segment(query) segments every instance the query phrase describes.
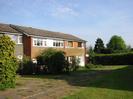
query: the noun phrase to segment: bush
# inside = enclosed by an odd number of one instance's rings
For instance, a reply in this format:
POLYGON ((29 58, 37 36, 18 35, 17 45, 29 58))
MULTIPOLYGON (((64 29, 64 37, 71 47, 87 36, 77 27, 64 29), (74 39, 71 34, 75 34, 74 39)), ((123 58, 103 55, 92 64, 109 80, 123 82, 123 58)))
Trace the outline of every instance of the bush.
POLYGON ((72 56, 72 61, 69 65, 69 70, 71 71, 75 71, 79 68, 79 64, 80 62, 79 58, 73 57, 72 56))
POLYGON ((37 58, 38 65, 43 65, 45 69, 46 67, 49 74, 50 73, 55 74, 63 72, 65 70, 66 66, 65 67, 66 62, 64 52, 60 51, 58 51, 54 49, 49 48, 49 49, 44 50, 37 58))
POLYGON ((133 65, 133 53, 122 53, 118 54, 98 54, 93 57, 93 64, 97 64, 108 65, 133 65))
POLYGON ((5 36, 1 36, 0 39, 0 89, 9 88, 15 87, 16 76, 16 72, 18 65, 17 59, 15 58, 14 53, 15 48, 15 44, 10 38, 10 37, 3 35, 5 36))
POLYGON ((24 56, 22 62, 20 63, 19 72, 21 74, 27 74, 25 75, 33 74, 35 69, 35 66, 32 61, 30 57, 26 56, 24 56))

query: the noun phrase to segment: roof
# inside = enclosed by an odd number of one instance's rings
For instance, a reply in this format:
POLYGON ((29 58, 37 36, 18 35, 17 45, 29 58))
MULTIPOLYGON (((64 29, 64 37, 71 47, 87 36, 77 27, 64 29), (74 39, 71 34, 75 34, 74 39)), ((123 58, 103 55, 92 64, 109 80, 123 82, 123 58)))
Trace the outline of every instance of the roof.
POLYGON ((24 33, 30 36, 37 36, 48 37, 57 38, 71 40, 78 41, 82 41, 83 42, 84 41, 85 43, 85 40, 79 38, 73 35, 69 34, 62 33, 58 32, 56 32, 45 30, 35 28, 22 26, 14 25, 12 25, 10 26, 18 30, 19 31, 24 33))
POLYGON ((11 28, 9 24, 6 24, 0 23, 0 32, 9 32, 14 33, 18 33, 18 31, 14 30, 16 29, 11 28))
POLYGON ((68 34, 57 32, 50 31, 46 30, 40 29, 29 27, 14 25, 4 24, 0 24, 0 31, 5 32, 12 32, 19 33, 23 33, 28 36, 39 36, 44 37, 57 38, 69 40, 73 41, 86 42, 86 41, 73 35, 69 34, 68 34))

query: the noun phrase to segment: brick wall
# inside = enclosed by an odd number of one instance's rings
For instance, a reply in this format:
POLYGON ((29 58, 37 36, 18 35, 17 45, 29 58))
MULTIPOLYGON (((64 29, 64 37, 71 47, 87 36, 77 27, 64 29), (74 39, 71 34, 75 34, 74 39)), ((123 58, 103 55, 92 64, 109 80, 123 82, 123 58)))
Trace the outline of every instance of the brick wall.
POLYGON ((25 36, 24 34, 23 39, 23 43, 24 51, 24 55, 31 57, 31 52, 32 48, 31 50, 32 46, 32 41, 31 37, 25 36))

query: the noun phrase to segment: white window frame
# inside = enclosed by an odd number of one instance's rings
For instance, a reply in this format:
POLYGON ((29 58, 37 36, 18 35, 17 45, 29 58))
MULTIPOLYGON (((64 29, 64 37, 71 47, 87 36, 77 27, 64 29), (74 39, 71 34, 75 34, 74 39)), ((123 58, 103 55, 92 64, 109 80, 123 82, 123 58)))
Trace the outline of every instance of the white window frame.
POLYGON ((17 44, 22 44, 23 41, 22 36, 17 36, 17 44), (20 41, 21 38, 21 43, 20 41))
POLYGON ((35 38, 33 38, 33 46, 36 46, 34 41, 36 41, 37 44, 37 39, 35 38))
POLYGON ((47 39, 37 38, 33 38, 33 46, 38 47, 47 47, 47 39), (37 44, 39 40, 43 43, 40 45, 35 44, 35 40, 37 44))
POLYGON ((74 48, 73 41, 67 41, 67 48, 73 48, 74 48), (72 47, 70 45, 69 47, 69 42, 72 42, 72 47))
POLYGON ((22 36, 20 35, 14 35, 10 34, 8 35, 11 39, 12 40, 17 44, 22 44, 23 43, 23 39, 22 41, 21 43, 19 38, 21 38, 22 40, 22 36), (13 36, 17 37, 16 38, 16 40, 13 39, 13 36))
POLYGON ((64 41, 58 40, 53 40, 53 46, 53 47, 62 48, 64 47, 64 41), (58 45, 56 45, 56 44, 60 44, 58 45), (54 42, 55 44, 54 46, 54 42))
POLYGON ((78 44, 81 43, 81 47, 77 46, 79 48, 83 48, 83 42, 78 42, 78 44))
POLYGON ((47 47, 47 39, 43 39, 43 47, 47 47))

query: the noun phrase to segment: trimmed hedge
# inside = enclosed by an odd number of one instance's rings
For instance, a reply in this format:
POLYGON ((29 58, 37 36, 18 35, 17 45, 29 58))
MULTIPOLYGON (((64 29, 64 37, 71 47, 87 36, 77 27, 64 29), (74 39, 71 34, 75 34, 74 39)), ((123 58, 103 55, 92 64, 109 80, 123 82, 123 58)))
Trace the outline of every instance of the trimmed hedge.
POLYGON ((101 54, 93 55, 95 56, 91 59, 93 60, 93 64, 109 65, 133 65, 133 53, 123 53, 119 54, 101 54))

